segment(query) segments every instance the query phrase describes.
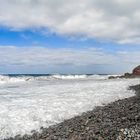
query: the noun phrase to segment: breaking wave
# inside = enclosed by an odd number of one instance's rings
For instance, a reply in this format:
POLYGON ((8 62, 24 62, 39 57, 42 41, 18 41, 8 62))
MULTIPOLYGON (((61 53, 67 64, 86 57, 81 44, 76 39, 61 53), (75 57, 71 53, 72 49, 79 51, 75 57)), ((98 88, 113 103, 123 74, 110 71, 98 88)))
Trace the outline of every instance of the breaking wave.
POLYGON ((23 82, 27 81, 42 80, 51 80, 55 79, 62 80, 67 80, 71 79, 69 80, 76 79, 107 79, 109 75, 66 75, 54 74, 52 75, 0 75, 0 83, 8 83, 23 82))

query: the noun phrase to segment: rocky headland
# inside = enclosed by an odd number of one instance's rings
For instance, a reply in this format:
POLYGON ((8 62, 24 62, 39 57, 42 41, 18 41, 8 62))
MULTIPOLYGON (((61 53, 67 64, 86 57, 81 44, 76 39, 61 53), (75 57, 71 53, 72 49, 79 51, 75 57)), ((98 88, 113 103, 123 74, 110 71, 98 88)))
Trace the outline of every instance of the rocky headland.
POLYGON ((110 76, 109 79, 123 78, 135 78, 139 77, 140 79, 140 65, 136 67, 132 70, 132 73, 125 73, 124 75, 118 76, 110 76))

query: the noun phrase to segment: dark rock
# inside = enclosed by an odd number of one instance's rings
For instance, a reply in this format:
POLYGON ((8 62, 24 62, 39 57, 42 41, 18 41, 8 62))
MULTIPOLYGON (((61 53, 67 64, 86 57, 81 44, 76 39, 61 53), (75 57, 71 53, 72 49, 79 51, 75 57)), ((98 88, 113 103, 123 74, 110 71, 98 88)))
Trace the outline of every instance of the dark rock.
POLYGON ((129 73, 125 73, 124 76, 124 77, 129 78, 133 75, 129 73))
POLYGON ((140 65, 138 66, 135 68, 134 68, 132 73, 133 75, 137 75, 140 76, 140 65))
POLYGON ((109 76, 108 79, 112 79, 123 78, 140 78, 140 65, 138 66, 137 67, 133 69, 132 73, 124 73, 124 75, 118 76, 109 76))
POLYGON ((108 79, 115 79, 117 77, 113 76, 109 76, 108 79))

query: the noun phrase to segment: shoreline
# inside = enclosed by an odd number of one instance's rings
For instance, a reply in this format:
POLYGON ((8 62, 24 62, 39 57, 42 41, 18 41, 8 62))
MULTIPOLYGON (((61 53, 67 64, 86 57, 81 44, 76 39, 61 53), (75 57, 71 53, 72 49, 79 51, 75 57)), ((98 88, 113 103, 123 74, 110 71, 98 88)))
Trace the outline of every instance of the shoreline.
POLYGON ((105 106, 101 106, 97 107, 91 111, 86 112, 79 116, 63 121, 63 122, 53 126, 51 126, 48 128, 41 128, 41 132, 40 133, 35 131, 34 130, 32 135, 17 136, 13 138, 9 138, 4 140, 93 140, 91 139, 98 140, 124 140, 125 138, 138 140, 140 139, 140 85, 135 85, 137 86, 132 86, 131 85, 130 90, 135 90, 136 95, 132 97, 116 101, 109 104, 105 106))

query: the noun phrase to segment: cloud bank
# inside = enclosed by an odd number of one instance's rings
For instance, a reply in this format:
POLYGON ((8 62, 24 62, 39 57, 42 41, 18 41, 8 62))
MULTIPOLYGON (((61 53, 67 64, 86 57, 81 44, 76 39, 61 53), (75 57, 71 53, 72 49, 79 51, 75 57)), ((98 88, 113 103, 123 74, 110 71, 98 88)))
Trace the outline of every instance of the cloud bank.
POLYGON ((15 46, 0 46, 0 73, 113 73, 126 72, 131 69, 135 66, 139 64, 140 56, 140 51, 126 52, 126 51, 110 53, 98 48, 82 48, 78 49, 74 48, 55 48, 33 47, 24 47, 20 48, 15 46))
POLYGON ((0 0, 0 26, 6 26, 14 30, 32 29, 36 28, 37 29, 43 28, 44 30, 56 33, 61 35, 73 37, 78 37, 91 38, 103 41, 111 41, 123 44, 140 44, 140 27, 139 29, 140 21, 140 11, 139 4, 140 6, 140 1, 136 0, 107 0, 109 1, 101 0, 44 0, 0 0))

